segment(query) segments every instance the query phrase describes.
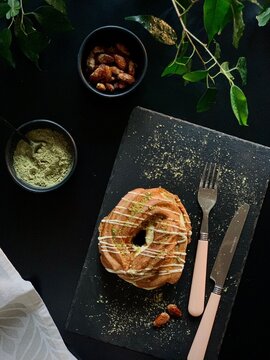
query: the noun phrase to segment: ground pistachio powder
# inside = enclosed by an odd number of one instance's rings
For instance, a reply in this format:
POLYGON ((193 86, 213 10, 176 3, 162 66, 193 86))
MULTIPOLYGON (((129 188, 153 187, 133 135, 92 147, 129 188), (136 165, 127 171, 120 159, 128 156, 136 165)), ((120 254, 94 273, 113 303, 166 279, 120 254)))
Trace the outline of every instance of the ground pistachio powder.
POLYGON ((36 150, 23 140, 20 140, 17 145, 13 157, 14 169, 18 178, 34 186, 43 187, 50 187, 61 182, 70 170, 72 165, 73 159, 70 147, 64 135, 54 130, 42 128, 29 131, 26 135, 29 139, 40 144, 36 150))

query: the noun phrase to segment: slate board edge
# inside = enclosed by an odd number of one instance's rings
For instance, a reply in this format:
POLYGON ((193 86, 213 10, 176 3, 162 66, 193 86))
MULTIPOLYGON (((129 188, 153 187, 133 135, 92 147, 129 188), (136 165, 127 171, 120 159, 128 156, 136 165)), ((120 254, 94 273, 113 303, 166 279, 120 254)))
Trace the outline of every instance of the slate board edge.
POLYGON ((238 141, 254 145, 254 146, 259 147, 263 149, 267 149, 270 150, 270 147, 260 144, 244 139, 242 139, 236 136, 228 134, 209 128, 178 118, 162 113, 148 109, 138 106, 136 107, 135 107, 131 113, 130 118, 134 116, 134 113, 135 115, 137 111, 149 112, 147 113, 158 115, 162 117, 166 117, 168 120, 173 121, 171 120, 176 121, 180 123, 183 123, 188 126, 192 126, 198 128, 202 130, 206 130, 213 133, 237 140, 238 141))

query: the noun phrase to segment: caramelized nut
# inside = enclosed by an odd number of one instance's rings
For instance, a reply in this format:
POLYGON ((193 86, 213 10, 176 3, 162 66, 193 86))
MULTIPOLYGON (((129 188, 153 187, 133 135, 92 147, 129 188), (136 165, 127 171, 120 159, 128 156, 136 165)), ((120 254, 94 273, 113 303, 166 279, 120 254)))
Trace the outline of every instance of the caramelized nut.
POLYGON ((168 314, 169 313, 163 312, 159 314, 156 318, 153 323, 154 327, 160 327, 166 324, 170 319, 170 315, 168 314))
POLYGON ((101 54, 99 54, 97 58, 97 59, 100 64, 109 64, 113 62, 114 62, 114 57, 110 55, 103 53, 101 54))
POLYGON ((107 90, 111 92, 115 91, 114 90, 114 85, 110 83, 106 83, 105 85, 107 90))
POLYGON ((177 307, 178 306, 174 304, 170 304, 167 306, 167 310, 170 315, 174 317, 181 317, 182 315, 182 311, 177 307))
POLYGON ((126 47, 122 43, 118 43, 117 42, 116 47, 122 54, 126 56, 130 56, 130 53, 126 47))
POLYGON ((135 78, 133 76, 123 72, 124 73, 119 73, 118 76, 119 79, 124 82, 130 85, 131 84, 135 82, 135 78))
POLYGON ((124 71, 115 66, 111 66, 111 68, 112 74, 117 75, 120 73, 123 73, 124 71))
POLYGON ((115 62, 119 69, 124 70, 125 70, 127 64, 125 58, 123 56, 116 54, 115 53, 114 58, 115 62))
POLYGON ((96 85, 96 89, 100 91, 106 91, 106 86, 102 83, 97 83, 96 85))
POLYGON ((95 68, 95 59, 94 54, 95 53, 91 52, 87 59, 86 63, 88 68, 91 70, 94 70, 95 68))
POLYGON ((128 74, 134 77, 135 75, 135 63, 131 60, 129 60, 128 65, 128 74))
POLYGON ((94 55, 95 54, 102 53, 105 51, 104 47, 99 46, 95 46, 93 50, 94 55))
POLYGON ((99 65, 89 77, 90 81, 96 83, 101 81, 102 80, 105 82, 110 82, 112 75, 112 74, 111 70, 109 66, 104 64, 100 64, 102 65, 99 65))

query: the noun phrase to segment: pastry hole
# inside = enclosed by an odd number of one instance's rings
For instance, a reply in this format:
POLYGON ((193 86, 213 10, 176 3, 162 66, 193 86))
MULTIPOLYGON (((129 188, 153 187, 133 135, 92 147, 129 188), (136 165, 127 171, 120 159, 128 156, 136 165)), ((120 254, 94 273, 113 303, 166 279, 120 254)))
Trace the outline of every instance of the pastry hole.
POLYGON ((140 230, 142 231, 139 231, 135 237, 134 237, 132 241, 134 245, 138 246, 142 246, 146 244, 146 238, 145 240, 146 235, 146 231, 144 230, 140 230))

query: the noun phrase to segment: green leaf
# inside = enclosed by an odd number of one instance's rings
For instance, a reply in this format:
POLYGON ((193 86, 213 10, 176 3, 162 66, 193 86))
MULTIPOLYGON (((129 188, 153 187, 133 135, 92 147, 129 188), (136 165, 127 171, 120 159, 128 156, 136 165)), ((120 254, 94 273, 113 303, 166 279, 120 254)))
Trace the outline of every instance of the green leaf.
POLYGON ((209 110, 216 101, 216 97, 217 89, 215 88, 207 88, 203 95, 202 96, 199 100, 196 108, 197 112, 203 112, 209 110))
POLYGON ((241 89, 237 86, 236 85, 232 85, 230 91, 230 96, 231 104, 233 112, 239 123, 241 125, 247 126, 248 113, 248 109, 247 100, 245 95, 241 89))
POLYGON ((19 19, 15 24, 15 36, 17 37, 19 46, 24 55, 38 67, 38 63, 41 52, 49 45, 50 39, 46 35, 36 30, 33 24, 29 18, 25 17, 24 20, 24 24, 23 29, 19 19))
POLYGON ((190 72, 183 75, 183 79, 188 81, 191 82, 197 82, 207 77, 208 71, 204 70, 199 70, 191 72, 190 72))
POLYGON ((10 10, 10 6, 6 3, 0 3, 0 18, 1 18, 5 16, 6 16, 7 12, 10 10))
POLYGON ((150 15, 139 15, 135 16, 125 17, 125 20, 134 21, 140 23, 155 39, 156 40, 164 44, 169 45, 175 45, 177 41, 177 37, 176 33, 172 27, 163 20, 154 16, 150 15))
POLYGON ((66 15, 67 15, 67 11, 66 4, 65 0, 45 0, 46 4, 47 3, 60 12, 66 15))
POLYGON ((244 6, 240 0, 234 0, 232 1, 233 21, 233 46, 238 49, 239 42, 244 33, 245 25, 243 18, 243 10, 244 6))
POLYGON ((237 62, 236 67, 240 75, 242 82, 243 85, 246 85, 247 83, 247 67, 246 58, 244 57, 240 57, 237 62))
POLYGON ((10 10, 6 13, 6 17, 8 20, 12 18, 13 17, 17 16, 19 13, 21 8, 20 3, 18 0, 8 0, 8 4, 10 8, 10 10))
POLYGON ((15 67, 15 64, 13 59, 12 54, 10 50, 10 46, 12 41, 12 34, 10 29, 6 28, 5 28, 1 30, 0 31, 0 57, 2 57, 10 66, 15 67))
POLYGON ((258 22, 258 26, 260 26, 260 27, 264 26, 269 22, 270 18, 270 8, 265 9, 262 13, 261 13, 257 16, 256 17, 256 18, 258 22))
POLYGON ((33 14, 37 20, 41 25, 45 31, 49 34, 68 31, 72 30, 73 28, 70 22, 67 17, 67 16, 50 6, 40 6, 33 14))
POLYGON ((178 75, 182 76, 184 74, 188 71, 188 63, 190 59, 189 57, 180 57, 182 58, 178 58, 174 61, 169 64, 163 71, 161 75, 162 77, 170 75, 178 75))
POLYGON ((223 27, 224 21, 230 9, 231 1, 233 0, 205 0, 204 3, 203 9, 204 15, 204 26, 208 36, 209 42, 211 42, 214 37, 220 30, 223 27))

